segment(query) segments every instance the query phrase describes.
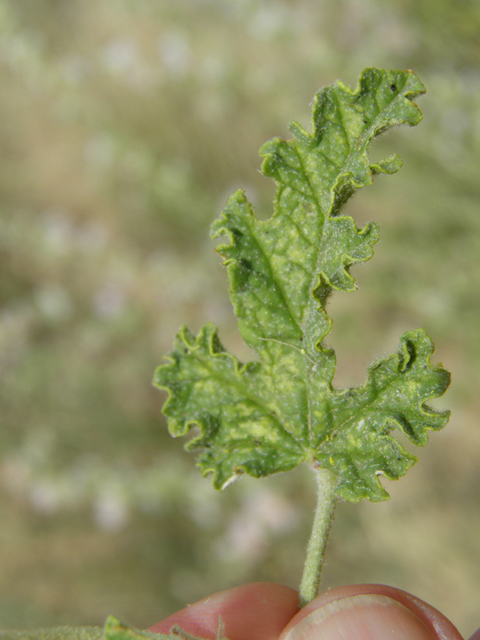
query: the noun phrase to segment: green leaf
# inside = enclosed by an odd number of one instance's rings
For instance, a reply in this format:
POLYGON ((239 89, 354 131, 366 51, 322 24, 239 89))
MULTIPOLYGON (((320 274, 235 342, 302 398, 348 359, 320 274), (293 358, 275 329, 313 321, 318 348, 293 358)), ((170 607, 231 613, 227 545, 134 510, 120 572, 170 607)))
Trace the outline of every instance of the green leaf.
MULTIPOLYGON (((28 630, 20 630, 0 631, 0 640, 202 640, 192 636, 178 627, 173 627, 170 634, 164 634, 136 629, 125 624, 113 616, 109 616, 106 621, 104 627, 72 627, 66 626, 51 628, 28 630)), ((221 623, 217 640, 223 640, 221 633, 221 623)))
POLYGON ((0 630, 0 640, 101 640, 103 637, 103 629, 100 627, 73 627, 64 626, 60 627, 29 630, 0 630))
POLYGON ((285 141, 275 137, 261 148, 263 174, 273 178, 277 185, 273 216, 264 221, 257 219, 252 207, 241 189, 230 197, 221 217, 212 225, 212 237, 227 236, 228 242, 217 247, 227 267, 231 298, 242 337, 261 359, 244 365, 223 349, 214 326, 207 324, 196 337, 183 327, 167 360, 155 373, 154 383, 169 394, 163 409, 173 436, 185 435, 196 425, 200 431, 186 447, 198 452, 198 465, 203 475, 212 474, 215 488, 222 488, 243 472, 258 477, 293 468, 304 461, 331 471, 337 479, 336 495, 355 501, 365 498, 376 501, 389 497, 379 482, 380 474, 394 479, 402 476, 415 461, 389 433, 397 429, 418 446, 427 443, 426 431, 439 429, 447 423, 449 412, 436 413, 425 403, 443 394, 449 383, 449 373, 429 363, 434 344, 422 330, 404 333, 397 352, 370 366, 366 383, 358 389, 337 390, 332 387, 336 355, 322 343, 332 326, 325 308, 332 291, 355 291, 356 283, 350 272, 352 265, 371 259, 378 236, 377 224, 369 223, 359 230, 353 219, 340 211, 357 189, 372 183, 376 174, 396 172, 402 165, 397 155, 372 164, 367 152, 374 137, 399 124, 415 125, 423 118, 413 99, 426 90, 414 73, 368 69, 362 73, 356 91, 339 82, 318 92, 313 104, 313 130, 311 135, 295 122, 289 126, 295 138, 285 141))
POLYGON ((373 364, 369 369, 367 381, 363 387, 346 390, 335 395, 330 404, 331 420, 335 427, 329 430, 328 441, 321 443, 321 453, 317 453, 316 459, 320 466, 332 470, 341 480, 337 488, 337 494, 351 501, 356 501, 363 497, 376 501, 388 498, 388 494, 378 481, 378 475, 384 475, 390 479, 399 479, 416 461, 415 456, 407 453, 389 433, 393 429, 400 431, 415 444, 421 446, 427 444, 426 429, 442 429, 449 416, 448 412, 437 413, 426 405, 425 401, 443 394, 450 381, 450 374, 441 367, 433 367, 429 361, 434 349, 433 342, 422 329, 403 333, 397 352, 373 364))
MULTIPOLYGON (((204 640, 192 635, 182 629, 178 626, 173 626, 169 634, 156 633, 149 631, 142 631, 129 626, 119 620, 113 616, 109 616, 105 624, 104 631, 104 640, 196 640, 204 640)), ((221 618, 219 618, 219 627, 216 640, 226 640, 223 636, 223 624, 221 618)))
POLYGON ((129 626, 118 619, 114 616, 110 615, 107 619, 103 631, 103 640, 173 640, 175 636, 168 634, 159 634, 148 631, 143 631, 129 626))

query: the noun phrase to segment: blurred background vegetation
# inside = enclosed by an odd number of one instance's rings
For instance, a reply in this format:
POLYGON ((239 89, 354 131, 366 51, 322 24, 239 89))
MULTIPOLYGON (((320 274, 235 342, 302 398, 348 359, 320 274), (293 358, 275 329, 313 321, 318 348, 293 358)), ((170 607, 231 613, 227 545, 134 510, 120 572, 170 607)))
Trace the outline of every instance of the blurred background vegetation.
POLYGON ((399 152, 406 164, 396 177, 380 177, 347 205, 359 225, 370 219, 381 223, 382 238, 373 261, 355 271, 360 291, 337 296, 330 309, 335 323, 330 342, 338 351, 338 385, 361 384, 370 361, 394 349, 401 331, 423 326, 437 342, 437 359, 453 372, 452 390, 435 406, 454 410, 450 425, 418 453, 422 461, 399 483, 386 483, 393 500, 382 504, 340 505, 329 550, 324 588, 355 582, 383 582, 407 589, 445 612, 466 635, 478 626, 480 583, 480 332, 480 4, 471 0, 0 0, 0 623, 2 627, 101 623, 109 612, 143 628, 193 600, 246 581, 269 580, 297 586, 314 503, 314 489, 305 469, 256 483, 246 478, 219 495, 198 475, 192 459, 168 436, 160 410, 165 397, 151 387, 152 375, 182 321, 196 332, 208 319, 218 323, 225 345, 243 359, 251 357, 239 339, 227 295, 227 279, 208 235, 209 223, 218 216, 229 193, 243 185, 262 216, 270 215, 273 185, 259 173, 258 147, 273 135, 289 136, 286 124, 293 118, 309 127, 309 104, 316 90, 338 78, 353 85, 364 66, 414 69, 429 89, 419 102, 426 118, 418 128, 397 130, 374 143, 373 158, 399 152))

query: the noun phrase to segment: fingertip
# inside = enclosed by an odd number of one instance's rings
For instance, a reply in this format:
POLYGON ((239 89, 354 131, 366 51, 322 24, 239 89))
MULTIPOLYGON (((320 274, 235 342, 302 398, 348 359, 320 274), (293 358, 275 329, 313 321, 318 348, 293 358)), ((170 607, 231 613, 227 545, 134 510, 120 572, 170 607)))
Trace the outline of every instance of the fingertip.
POLYGON ((398 589, 381 585, 354 585, 329 591, 319 596, 300 611, 287 626, 281 636, 280 640, 313 640, 320 637, 330 640, 347 637, 354 637, 358 640, 380 640, 390 635, 395 629, 395 637, 399 640, 462 640, 458 631, 450 621, 434 608, 414 596, 398 589))
POLYGON ((293 616, 298 612, 298 593, 291 588, 272 583, 252 583, 217 593, 193 604, 152 626, 150 630, 159 633, 168 633, 175 624, 194 636, 215 639, 218 631, 220 616, 224 626, 223 633, 230 640, 277 640, 282 630, 293 616))

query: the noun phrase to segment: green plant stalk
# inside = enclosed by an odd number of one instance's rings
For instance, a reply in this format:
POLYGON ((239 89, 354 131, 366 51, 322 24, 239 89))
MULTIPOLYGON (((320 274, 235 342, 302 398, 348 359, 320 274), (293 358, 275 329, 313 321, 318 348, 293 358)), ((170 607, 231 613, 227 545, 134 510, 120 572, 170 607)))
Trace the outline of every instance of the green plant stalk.
POLYGON ((308 544, 306 558, 300 586, 300 598, 299 603, 301 608, 316 597, 318 592, 326 547, 330 530, 333 520, 337 499, 335 492, 337 481, 334 475, 329 470, 313 467, 318 490, 317 503, 311 536, 308 544))

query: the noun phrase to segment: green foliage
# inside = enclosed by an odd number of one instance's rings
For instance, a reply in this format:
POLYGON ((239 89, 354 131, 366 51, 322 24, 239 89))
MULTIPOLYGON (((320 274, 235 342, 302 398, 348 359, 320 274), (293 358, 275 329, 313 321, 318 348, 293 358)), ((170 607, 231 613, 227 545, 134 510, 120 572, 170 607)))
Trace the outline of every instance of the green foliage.
MULTIPOLYGON (((146 640, 201 640, 196 638, 176 627, 172 628, 171 634, 154 633, 149 631, 144 631, 136 629, 122 622, 113 616, 109 616, 106 621, 104 627, 75 627, 63 626, 61 627, 22 631, 0 631, 0 640, 146 640)), ((217 640, 221 640, 220 633, 217 640)))
MULTIPOLYGON (((169 634, 156 633, 149 631, 142 631, 129 626, 119 620, 113 616, 109 616, 106 621, 104 628, 104 640, 143 640, 147 639, 154 640, 202 640, 202 639, 192 635, 175 625, 171 629, 169 634)), ((225 640, 223 637, 223 624, 220 617, 218 631, 216 640, 225 640)))
POLYGON ((103 636, 104 640, 144 640, 147 638, 159 640, 172 640, 172 636, 165 634, 158 634, 146 631, 142 631, 131 627, 122 622, 113 616, 109 616, 106 621, 103 632, 103 636))
POLYGON ((138 628, 214 591, 254 579, 296 585, 313 505, 308 466, 261 483, 246 478, 229 488, 228 496, 212 491, 208 482, 191 482, 196 468, 159 421, 159 393, 149 389, 150 373, 182 321, 196 332, 210 318, 220 325, 222 342, 244 362, 252 359, 240 343, 217 256, 205 247, 205 230, 226 194, 243 185, 259 212, 268 212, 273 184, 252 168, 260 144, 274 135, 286 137, 284 125, 294 116, 305 126, 313 91, 338 77, 354 84, 360 70, 375 61, 380 67, 414 69, 428 88, 421 126, 379 137, 372 148, 375 160, 398 151, 406 165, 393 179, 381 179, 349 202, 348 211, 361 227, 369 219, 381 224, 381 243, 375 246, 375 258, 353 272, 362 288, 356 295, 334 295, 327 309, 335 324, 327 339, 337 354, 336 387, 360 386, 367 365, 376 357, 396 350, 396 337, 411 327, 424 327, 437 343, 437 359, 456 372, 447 402, 457 419, 450 432, 436 438, 404 482, 384 485, 401 505, 363 503, 338 509, 324 580, 331 586, 361 581, 388 582, 415 593, 418 573, 436 571, 424 595, 457 620, 467 638, 477 622, 480 550, 477 532, 480 525, 478 406, 480 283, 480 187, 479 11, 472 3, 423 0, 417 3, 295 0, 287 3, 223 0, 195 3, 160 3, 147 0, 53 2, 49 0, 0 1, 2 99, 1 114, 0 316, 2 516, 0 622, 7 629, 101 623, 109 609, 138 628), (226 556, 223 551, 259 506, 255 543, 226 556), (124 522, 107 534, 98 513, 108 513, 123 504, 124 522), (267 518, 278 501, 291 514, 273 527, 267 518), (441 588, 453 574, 458 587, 454 592, 441 588), (448 555, 450 562, 433 564, 431 558, 448 555), (417 535, 425 527, 437 535, 417 535))
POLYGON ((102 640, 104 633, 102 627, 73 627, 63 626, 59 627, 31 630, 22 630, 0 631, 0 640, 102 640))
POLYGON ((287 142, 276 137, 261 148, 263 174, 273 178, 277 185, 273 217, 260 222, 242 190, 231 196, 222 215, 212 226, 212 237, 227 236, 230 242, 217 247, 229 272, 231 298, 243 339, 260 356, 261 362, 240 363, 221 346, 215 326, 205 325, 196 338, 184 327, 178 335, 168 363, 156 369, 155 384, 170 393, 164 409, 172 436, 181 436, 197 425, 201 432, 188 443, 187 448, 199 452, 198 465, 203 475, 212 474, 215 488, 222 488, 242 472, 257 477, 291 469, 305 461, 331 472, 337 480, 336 495, 355 502, 365 497, 375 502, 389 497, 379 480, 379 474, 397 480, 416 460, 389 433, 396 428, 418 446, 427 443, 426 431, 443 428, 450 412, 435 412, 425 402, 442 395, 450 382, 449 372, 429 364, 434 344, 422 329, 403 334, 397 352, 371 365, 364 386, 345 390, 334 389, 335 355, 323 342, 333 325, 325 309, 332 291, 355 291, 355 281, 350 273, 351 265, 368 260, 378 239, 377 225, 370 223, 358 230, 352 218, 340 213, 345 204, 358 188, 372 184, 375 174, 396 172, 402 164, 397 155, 372 164, 367 154, 373 138, 398 124, 415 125, 423 118, 413 99, 426 90, 414 73, 368 69, 362 73, 356 91, 339 82, 317 93, 313 107, 313 131, 310 135, 295 121, 289 126, 295 138, 287 142))

